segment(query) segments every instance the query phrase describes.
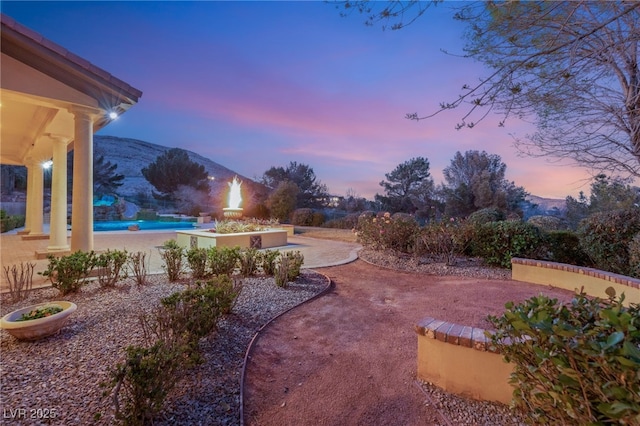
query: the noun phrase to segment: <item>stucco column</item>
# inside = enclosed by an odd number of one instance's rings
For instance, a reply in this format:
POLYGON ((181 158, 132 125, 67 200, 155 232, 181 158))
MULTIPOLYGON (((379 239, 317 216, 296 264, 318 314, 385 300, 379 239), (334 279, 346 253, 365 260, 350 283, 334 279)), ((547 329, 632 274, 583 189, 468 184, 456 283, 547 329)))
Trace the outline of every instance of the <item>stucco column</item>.
POLYGON ((28 176, 27 201, 26 217, 28 217, 29 235, 43 235, 43 191, 44 187, 43 176, 43 171, 41 163, 30 158, 26 162, 28 176))
POLYGON ((93 250, 94 245, 93 234, 93 117, 99 111, 89 108, 73 107, 68 110, 74 115, 75 122, 74 131, 74 151, 72 209, 71 240, 71 251, 75 252, 80 250, 85 252, 93 250))
POLYGON ((53 145, 52 185, 51 196, 51 212, 49 245, 47 251, 52 252, 69 250, 69 245, 67 239, 67 145, 69 138, 57 135, 49 135, 53 145))

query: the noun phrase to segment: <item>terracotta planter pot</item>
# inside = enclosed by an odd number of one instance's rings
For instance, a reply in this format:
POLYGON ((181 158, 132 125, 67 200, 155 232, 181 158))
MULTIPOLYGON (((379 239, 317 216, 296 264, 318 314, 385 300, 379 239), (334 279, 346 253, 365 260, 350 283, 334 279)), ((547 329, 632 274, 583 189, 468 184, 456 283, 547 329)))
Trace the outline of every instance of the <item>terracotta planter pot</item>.
POLYGON ((62 328, 72 313, 77 309, 77 305, 71 302, 65 301, 53 301, 50 302, 33 305, 11 312, 0 319, 0 327, 18 339, 23 340, 35 340, 55 334, 62 328), (44 308, 50 306, 59 306, 64 310, 47 317, 23 321, 17 321, 24 315, 35 309, 44 308))

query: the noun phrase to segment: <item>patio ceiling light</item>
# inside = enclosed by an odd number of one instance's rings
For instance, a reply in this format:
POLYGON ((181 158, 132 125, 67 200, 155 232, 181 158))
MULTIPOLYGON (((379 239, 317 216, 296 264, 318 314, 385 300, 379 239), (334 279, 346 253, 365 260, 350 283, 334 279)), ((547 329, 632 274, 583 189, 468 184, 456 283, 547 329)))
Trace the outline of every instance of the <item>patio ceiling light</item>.
POLYGON ((50 169, 52 167, 53 163, 53 161, 49 160, 46 161, 42 163, 42 168, 46 170, 50 169))
POLYGON ((112 111, 108 113, 108 115, 109 119, 114 120, 116 120, 118 117, 118 113, 114 111, 112 111))

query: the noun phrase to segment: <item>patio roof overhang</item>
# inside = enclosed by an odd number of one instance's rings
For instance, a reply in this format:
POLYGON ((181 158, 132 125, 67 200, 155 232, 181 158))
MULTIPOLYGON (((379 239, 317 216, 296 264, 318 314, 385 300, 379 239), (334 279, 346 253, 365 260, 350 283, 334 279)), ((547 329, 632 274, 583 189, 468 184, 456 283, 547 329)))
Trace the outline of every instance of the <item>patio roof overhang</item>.
POLYGON ((97 131, 111 122, 108 113, 113 112, 119 115, 125 112, 140 99, 142 92, 17 22, 4 14, 0 14, 0 44, 1 56, 0 93, 0 164, 24 165, 27 158, 43 161, 52 157, 51 136, 62 137, 71 142, 68 146, 72 150, 74 137, 74 116, 70 109, 76 107, 90 108, 93 112, 93 132, 97 131))

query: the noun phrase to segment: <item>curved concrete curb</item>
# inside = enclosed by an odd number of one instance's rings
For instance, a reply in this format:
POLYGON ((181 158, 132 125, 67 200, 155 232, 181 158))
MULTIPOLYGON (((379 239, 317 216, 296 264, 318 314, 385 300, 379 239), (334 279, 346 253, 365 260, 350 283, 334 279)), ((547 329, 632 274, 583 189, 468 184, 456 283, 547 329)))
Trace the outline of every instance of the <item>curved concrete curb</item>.
POLYGON ((335 286, 329 277, 322 273, 316 272, 324 277, 328 282, 325 288, 315 295, 308 299, 288 309, 274 317, 264 324, 260 328, 252 338, 247 348, 245 355, 241 372, 240 387, 240 425, 244 426, 244 390, 246 374, 246 367, 255 343, 261 335, 261 332, 278 319, 291 311, 320 297, 326 294, 334 288, 335 286))

